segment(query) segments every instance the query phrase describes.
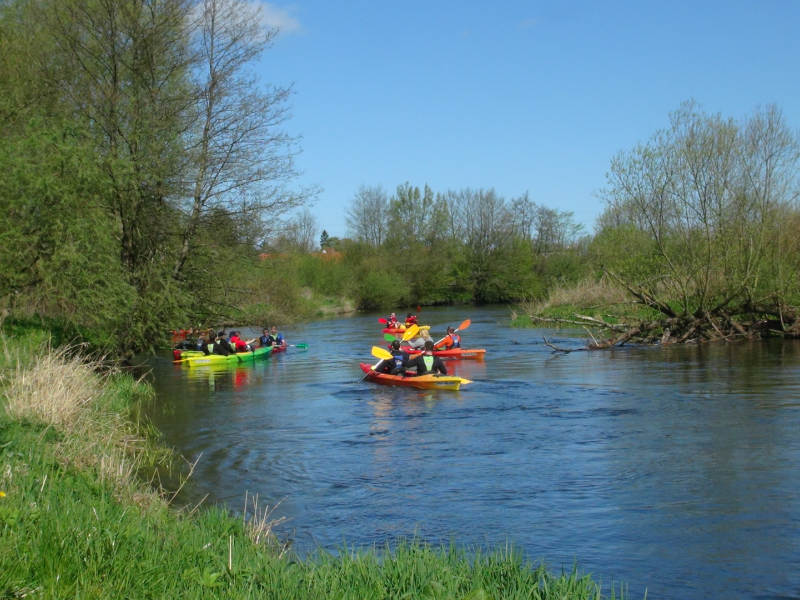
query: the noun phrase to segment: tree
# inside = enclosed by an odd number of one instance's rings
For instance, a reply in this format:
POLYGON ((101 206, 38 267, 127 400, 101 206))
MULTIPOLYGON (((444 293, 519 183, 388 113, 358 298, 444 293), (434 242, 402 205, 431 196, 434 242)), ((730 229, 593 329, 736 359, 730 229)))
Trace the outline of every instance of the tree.
POLYGON ((220 208, 232 213, 247 213, 253 220, 272 219, 302 204, 312 190, 292 191, 285 185, 297 176, 294 161, 296 140, 279 128, 289 116, 288 100, 292 88, 269 86, 262 92, 248 69, 272 43, 279 30, 262 31, 260 16, 261 7, 246 0, 202 0, 196 5, 193 47, 197 57, 196 111, 187 150, 191 190, 188 214, 183 226, 181 247, 173 267, 173 277, 179 279, 192 250, 196 232, 207 210, 220 208))
POLYGON ((351 201, 351 205, 346 212, 346 220, 349 231, 356 240, 377 247, 381 246, 385 240, 388 229, 388 217, 389 201, 385 190, 380 185, 369 187, 362 184, 351 201))
POLYGON ((286 252, 294 252, 309 253, 314 251, 317 238, 318 224, 317 219, 309 209, 305 208, 293 217, 287 221, 283 229, 280 233, 274 245, 281 251, 286 252))
POLYGON ((320 240, 319 244, 321 249, 324 249, 328 247, 329 242, 330 238, 326 230, 324 228, 320 236, 320 240))
POLYGON ((777 106, 757 110, 743 121, 705 113, 691 100, 670 115, 670 125, 630 151, 618 154, 612 161, 608 187, 602 194, 610 214, 600 220, 605 240, 617 239, 628 248, 647 248, 647 254, 628 261, 627 256, 605 265, 607 272, 627 289, 637 301, 659 311, 661 318, 627 327, 618 324, 610 328, 620 335, 597 345, 603 347, 632 338, 650 340, 658 333, 664 343, 752 337, 773 332, 783 335, 800 336, 800 311, 786 300, 800 298, 800 245, 797 240, 800 139, 786 125, 777 106))

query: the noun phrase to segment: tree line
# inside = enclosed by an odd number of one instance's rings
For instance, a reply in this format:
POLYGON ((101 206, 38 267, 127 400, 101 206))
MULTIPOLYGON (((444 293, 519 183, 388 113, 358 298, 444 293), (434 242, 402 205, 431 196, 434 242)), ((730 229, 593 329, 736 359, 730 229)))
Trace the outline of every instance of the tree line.
POLYGON ((343 248, 347 254, 355 254, 360 258, 362 276, 360 300, 362 304, 378 306, 393 296, 395 303, 442 303, 459 301, 484 302, 514 301, 540 293, 553 278, 568 277, 576 269, 583 230, 572 214, 532 202, 527 193, 507 200, 492 189, 463 189, 435 193, 427 184, 422 189, 404 182, 391 195, 381 186, 361 186, 352 199, 346 214, 350 241, 343 248))

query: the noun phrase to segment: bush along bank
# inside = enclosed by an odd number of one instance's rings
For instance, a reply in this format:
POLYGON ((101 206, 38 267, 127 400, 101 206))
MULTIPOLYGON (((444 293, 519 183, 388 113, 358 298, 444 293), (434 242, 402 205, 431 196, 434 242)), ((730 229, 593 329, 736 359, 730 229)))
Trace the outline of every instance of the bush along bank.
POLYGON ((136 475, 151 471, 167 454, 147 438, 148 429, 137 420, 136 405, 152 397, 152 389, 127 375, 100 370, 99 366, 63 351, 42 349, 36 337, 3 339, 0 436, 0 597, 162 598, 473 598, 550 598, 601 599, 601 588, 590 578, 573 571, 554 576, 544 566, 530 562, 515 550, 504 548, 489 552, 470 551, 454 546, 432 546, 418 540, 402 540, 380 549, 351 550, 343 547, 335 555, 322 552, 302 559, 294 554, 272 534, 273 519, 255 505, 243 519, 220 507, 178 511, 169 506, 169 496, 155 490, 136 475))

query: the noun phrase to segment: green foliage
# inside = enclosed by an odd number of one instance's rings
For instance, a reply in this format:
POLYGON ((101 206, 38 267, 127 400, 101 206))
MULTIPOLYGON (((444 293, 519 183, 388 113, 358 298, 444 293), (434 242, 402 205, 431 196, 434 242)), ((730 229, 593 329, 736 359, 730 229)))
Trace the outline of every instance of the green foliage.
POLYGON ((797 267, 800 262, 796 225, 800 216, 796 195, 800 179, 800 137, 787 126, 777 106, 757 110, 745 119, 737 120, 703 112, 695 102, 689 100, 671 114, 669 126, 655 133, 648 141, 613 158, 609 175, 609 188, 601 194, 608 206, 598 222, 599 232, 591 247, 598 261, 665 308, 674 301, 679 315, 688 316, 725 307, 746 312, 769 298, 772 305, 800 295, 800 280, 797 267))
POLYGON ((356 291, 356 295, 359 307, 366 310, 395 306, 408 305, 408 289, 401 274, 380 270, 369 270, 359 282, 356 291))

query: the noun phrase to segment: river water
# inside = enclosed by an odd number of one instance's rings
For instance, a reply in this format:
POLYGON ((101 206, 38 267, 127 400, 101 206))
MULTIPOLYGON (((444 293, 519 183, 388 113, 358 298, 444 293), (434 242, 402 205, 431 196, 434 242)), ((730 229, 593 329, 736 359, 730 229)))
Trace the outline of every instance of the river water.
POLYGON ((434 335, 470 317, 472 325, 462 333, 464 346, 487 349, 486 362, 447 362, 451 371, 475 381, 458 392, 413 390, 361 383, 358 362, 374 362, 369 347, 383 344, 376 314, 337 318, 286 330, 289 342, 310 344, 247 366, 213 371, 172 365, 166 352, 149 361, 158 398, 149 415, 167 443, 197 465, 183 502, 222 502, 241 510, 246 491, 271 505, 281 501, 274 514, 291 519, 285 529, 301 552, 321 546, 332 550, 343 543, 370 544, 416 534, 430 541, 454 539, 465 544, 497 545, 510 541, 558 570, 574 563, 605 583, 624 581, 635 598, 692 598, 800 598, 800 343, 775 341, 683 347, 626 348, 556 355, 542 343, 543 335, 571 348, 583 345, 584 331, 510 329, 508 307, 424 308, 419 322, 432 324, 434 335))

